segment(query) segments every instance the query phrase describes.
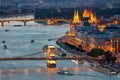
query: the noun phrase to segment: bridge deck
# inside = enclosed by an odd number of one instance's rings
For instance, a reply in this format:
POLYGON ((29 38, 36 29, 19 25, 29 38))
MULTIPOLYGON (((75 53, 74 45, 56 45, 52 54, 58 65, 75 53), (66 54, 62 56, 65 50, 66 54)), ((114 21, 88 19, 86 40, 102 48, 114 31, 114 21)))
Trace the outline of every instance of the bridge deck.
POLYGON ((73 58, 75 57, 65 58, 67 57, 63 58, 59 57, 55 58, 51 58, 51 59, 46 57, 42 58, 0 58, 0 61, 5 61, 18 60, 54 60, 52 59, 56 60, 75 60, 84 59, 82 58, 73 58))

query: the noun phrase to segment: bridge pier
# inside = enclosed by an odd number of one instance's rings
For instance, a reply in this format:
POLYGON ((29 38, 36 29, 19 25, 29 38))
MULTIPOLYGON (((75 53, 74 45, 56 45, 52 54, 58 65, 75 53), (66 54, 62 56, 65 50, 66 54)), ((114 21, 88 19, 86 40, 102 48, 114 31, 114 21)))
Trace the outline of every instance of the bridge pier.
POLYGON ((55 54, 54 51, 55 47, 53 46, 48 46, 48 54, 47 67, 51 68, 55 68, 56 66, 55 54))
POLYGON ((28 25, 26 23, 28 22, 24 21, 24 26, 28 25))
POLYGON ((1 24, 1 26, 4 26, 4 21, 2 21, 1 24))
POLYGON ((49 25, 54 25, 55 23, 56 22, 52 19, 48 19, 46 21, 48 26, 49 25))

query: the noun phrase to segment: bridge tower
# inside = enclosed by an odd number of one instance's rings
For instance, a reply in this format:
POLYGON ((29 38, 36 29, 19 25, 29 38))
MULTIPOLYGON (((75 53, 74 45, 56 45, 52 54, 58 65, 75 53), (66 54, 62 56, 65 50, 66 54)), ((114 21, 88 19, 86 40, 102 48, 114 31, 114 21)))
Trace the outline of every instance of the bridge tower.
POLYGON ((78 10, 76 10, 74 11, 74 15, 73 22, 72 23, 76 24, 80 24, 81 23, 81 19, 80 21, 78 10))
POLYGON ((54 19, 47 19, 46 22, 47 20, 47 25, 54 25, 56 23, 54 19))
POLYGON ((24 26, 28 25, 26 23, 28 22, 24 21, 24 26))
POLYGON ((55 57, 55 46, 48 46, 48 51, 47 49, 48 54, 47 67, 51 68, 55 68, 56 66, 56 60, 54 59, 55 57))

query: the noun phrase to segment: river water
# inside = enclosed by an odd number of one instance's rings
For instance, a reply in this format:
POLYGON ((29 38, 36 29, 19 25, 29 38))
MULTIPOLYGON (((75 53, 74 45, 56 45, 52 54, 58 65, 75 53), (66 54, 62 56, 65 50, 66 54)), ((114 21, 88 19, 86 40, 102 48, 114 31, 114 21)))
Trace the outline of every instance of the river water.
MULTIPOLYGON (((89 68, 89 64, 86 60, 84 65, 78 65, 71 61, 72 60, 59 61, 58 59, 57 63, 57 67, 55 68, 47 68, 46 66, 46 62, 45 60, 43 61, 0 61, 0 80, 62 80, 60 79, 65 80, 119 80, 118 77, 120 76, 113 75, 115 76, 110 76, 93 70, 89 68), (61 69, 65 70, 69 70, 75 73, 75 75, 62 75, 56 74, 57 70, 61 70, 61 69)), ((0 27, 0 58, 9 57, 21 56, 28 55, 32 53, 42 52, 42 47, 47 44, 50 45, 56 45, 56 40, 65 34, 65 32, 69 30, 69 26, 68 24, 56 25, 53 26, 47 25, 38 24, 34 22, 31 22, 27 23, 27 26, 21 26, 17 27, 12 25, 20 25, 24 23, 18 22, 9 22, 11 23, 6 23, 4 27, 0 27), (35 42, 34 43, 30 43, 30 39, 31 41, 33 38, 35 42), (4 44, 5 46, 6 44, 8 49, 3 49, 4 44), (50 41, 48 41, 48 39, 53 39, 50 41), (5 41, 5 43, 2 43, 2 41, 5 41)), ((40 54, 29 56, 32 57, 38 57, 43 56, 46 54, 44 53, 40 53, 40 54)))

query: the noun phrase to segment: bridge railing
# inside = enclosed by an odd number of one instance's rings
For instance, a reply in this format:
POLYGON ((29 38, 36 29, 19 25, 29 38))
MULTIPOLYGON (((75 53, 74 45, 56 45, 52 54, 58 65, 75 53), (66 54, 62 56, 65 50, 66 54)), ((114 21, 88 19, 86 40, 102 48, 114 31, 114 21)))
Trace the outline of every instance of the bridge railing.
POLYGON ((0 58, 0 61, 7 61, 20 60, 79 60, 83 58, 81 58, 69 57, 70 58, 66 57, 58 57, 52 58, 44 57, 38 58, 36 57, 32 58, 34 57, 28 58, 17 58, 19 57, 15 58, 14 57, 12 58, 0 58))

